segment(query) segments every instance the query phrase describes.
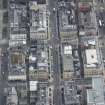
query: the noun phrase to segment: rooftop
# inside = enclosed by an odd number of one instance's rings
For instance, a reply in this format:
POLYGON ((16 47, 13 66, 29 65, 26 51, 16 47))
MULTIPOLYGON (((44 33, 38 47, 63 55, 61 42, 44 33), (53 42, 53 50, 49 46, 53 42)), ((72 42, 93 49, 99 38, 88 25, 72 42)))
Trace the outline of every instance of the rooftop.
POLYGON ((63 70, 66 71, 72 71, 70 72, 74 71, 73 62, 72 51, 72 47, 70 45, 67 46, 63 46, 62 50, 63 58, 63 70), (70 46, 70 50, 69 47, 69 46, 70 46))
POLYGON ((95 104, 96 102, 96 105, 100 105, 98 104, 104 105, 105 104, 104 93, 104 81, 102 77, 100 76, 93 76, 92 79, 92 89, 87 90, 87 102, 90 103, 94 103, 95 104))
POLYGON ((65 81, 64 93, 65 105, 70 105, 79 103, 79 101, 77 97, 77 94, 76 85, 74 81, 65 81))

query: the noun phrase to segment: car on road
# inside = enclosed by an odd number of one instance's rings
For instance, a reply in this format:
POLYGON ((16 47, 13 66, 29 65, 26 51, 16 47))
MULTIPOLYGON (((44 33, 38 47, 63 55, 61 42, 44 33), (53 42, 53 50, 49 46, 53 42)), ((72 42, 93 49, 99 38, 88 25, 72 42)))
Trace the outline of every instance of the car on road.
POLYGON ((79 71, 80 69, 80 61, 75 60, 74 62, 73 60, 74 69, 75 71, 79 71))
POLYGON ((57 11, 56 10, 56 8, 53 8, 53 12, 57 11))
POLYGON ((105 25, 104 20, 100 19, 99 18, 98 23, 99 27, 102 28, 100 27, 105 27, 105 25))
POLYGON ((48 91, 49 95, 49 104, 52 105, 53 105, 53 87, 49 87, 49 91, 48 89, 49 93, 48 91))
POLYGON ((72 52, 73 57, 75 58, 79 58, 78 49, 73 49, 72 52))
POLYGON ((105 12, 103 11, 99 11, 101 12, 97 13, 97 20, 99 28, 105 27, 105 18, 104 20, 105 16, 105 12))

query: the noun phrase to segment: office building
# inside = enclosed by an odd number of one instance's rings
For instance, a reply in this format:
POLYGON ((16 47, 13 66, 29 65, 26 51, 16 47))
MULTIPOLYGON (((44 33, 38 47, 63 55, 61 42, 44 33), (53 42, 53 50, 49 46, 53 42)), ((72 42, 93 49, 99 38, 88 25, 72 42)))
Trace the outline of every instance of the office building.
POLYGON ((65 83, 64 87, 65 85, 64 90, 64 99, 65 105, 79 105, 80 104, 79 99, 79 97, 77 95, 77 90, 76 85, 74 81, 65 81, 65 83))
POLYGON ((93 104, 98 105, 104 105, 105 104, 105 100, 104 91, 105 93, 104 88, 104 80, 102 76, 93 76, 92 79, 92 89, 87 90, 87 105, 95 105, 93 104))

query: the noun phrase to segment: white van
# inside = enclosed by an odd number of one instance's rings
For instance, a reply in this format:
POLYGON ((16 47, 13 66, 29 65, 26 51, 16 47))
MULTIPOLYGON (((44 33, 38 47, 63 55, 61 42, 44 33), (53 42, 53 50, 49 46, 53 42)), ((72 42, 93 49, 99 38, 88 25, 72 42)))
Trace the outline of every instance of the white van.
POLYGON ((101 27, 102 26, 102 22, 99 18, 99 26, 101 27))

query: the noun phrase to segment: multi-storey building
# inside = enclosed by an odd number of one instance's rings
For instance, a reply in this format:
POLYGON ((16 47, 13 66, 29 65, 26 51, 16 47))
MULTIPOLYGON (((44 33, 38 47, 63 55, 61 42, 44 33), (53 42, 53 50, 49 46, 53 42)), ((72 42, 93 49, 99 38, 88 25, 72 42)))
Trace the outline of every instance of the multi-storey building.
POLYGON ((43 41, 39 40, 41 41, 38 40, 34 41, 31 40, 32 44, 30 45, 32 45, 30 49, 31 50, 30 53, 30 58, 29 56, 30 62, 30 68, 29 66, 30 74, 30 79, 34 80, 32 79, 40 80, 40 79, 44 80, 48 80, 49 76, 49 66, 50 66, 49 62, 48 53, 48 49, 46 44, 45 41, 41 40, 43 41))
POLYGON ((76 105, 79 105, 80 104, 79 99, 79 97, 77 95, 77 90, 76 85, 74 81, 65 81, 65 83, 64 87, 65 85, 64 90, 64 99, 65 105, 74 105, 72 104, 76 105))
MULTIPOLYGON (((79 71, 80 70, 76 70, 74 67, 74 60, 78 60, 74 58, 76 57, 73 56, 74 50, 77 50, 77 55, 78 53, 78 42, 77 29, 76 14, 75 16, 76 12, 76 2, 74 0, 72 1, 65 1, 67 2, 63 1, 59 2, 58 15, 59 13, 59 30, 60 32, 61 46, 62 59, 63 77, 65 79, 69 79, 75 76, 76 73, 76 77, 78 75, 79 71)), ((79 58, 78 59, 79 61, 79 58)))
POLYGON ((26 9, 26 5, 23 4, 18 2, 17 1, 17 4, 15 0, 14 1, 10 1, 9 4, 9 8, 8 6, 9 10, 8 14, 9 16, 9 31, 10 35, 9 46, 13 46, 22 45, 26 44, 26 21, 27 23, 26 18, 26 11, 27 13, 26 9))
POLYGON ((84 3, 83 1, 78 3, 78 9, 79 17, 78 15, 79 25, 79 31, 80 43, 82 51, 82 54, 84 66, 84 77, 91 77, 93 75, 102 75, 103 71, 101 56, 101 52, 99 48, 98 37, 97 38, 98 34, 98 30, 96 18, 94 3, 93 1, 85 2, 84 3))
MULTIPOLYGON (((30 104, 32 105, 36 104, 37 105, 43 105, 41 104, 46 105, 48 104, 48 82, 42 82, 34 81, 30 81, 30 104)), ((8 91, 9 89, 7 100, 7 104, 11 104, 15 105, 19 104, 20 105, 27 105, 27 94, 26 83, 21 84, 17 83, 17 85, 16 83, 14 87, 11 83, 11 85, 9 85, 8 91)))
POLYGON ((44 0, 43 4, 42 2, 34 1, 30 1, 30 5, 29 3, 30 9, 30 20, 31 18, 30 22, 31 26, 30 27, 30 37, 33 39, 39 39, 46 40, 49 36, 48 37, 49 26, 48 28, 49 24, 48 26, 49 18, 47 7, 47 3, 46 0, 44 0))
POLYGON ((76 14, 75 16, 76 10, 76 5, 74 1, 69 2, 71 1, 69 1, 65 2, 61 1, 63 2, 59 2, 59 19, 60 17, 59 22, 60 34, 62 43, 66 43, 71 41, 72 40, 77 38, 77 31, 76 18, 76 14))
POLYGON ((47 44, 47 40, 50 38, 49 29, 49 19, 48 4, 47 0, 39 0, 41 1, 34 0, 36 1, 31 1, 29 2, 30 14, 30 38, 31 42, 30 53, 30 78, 33 79, 33 78, 36 79, 43 79, 47 80, 49 76, 49 49, 47 44), (32 60, 33 59, 35 60, 32 60))
POLYGON ((87 92, 87 105, 95 105, 93 104, 98 105, 100 105, 98 104, 104 105, 105 103, 104 88, 104 80, 102 76, 93 76, 92 79, 92 89, 88 89, 87 92))
MULTIPOLYGON (((47 41, 49 37, 49 22, 47 7, 47 1, 45 0, 38 0, 33 1, 30 0, 28 6, 29 4, 29 11, 27 11, 27 8, 26 1, 13 0, 9 0, 8 3, 9 25, 8 23, 10 39, 9 42, 9 68, 8 83, 10 94, 8 95, 9 99, 11 99, 11 97, 13 97, 14 90, 16 94, 15 95, 17 100, 16 102, 21 105, 26 105, 27 103, 27 86, 26 75, 29 75, 30 95, 30 102, 32 105, 37 103, 39 105, 46 105, 47 99, 47 83, 42 83, 42 82, 39 83, 39 81, 45 81, 47 82, 49 78, 49 49, 47 45, 47 41), (29 49, 27 49, 27 12, 29 15, 29 28, 30 32, 28 33, 30 36, 30 44, 29 49), (30 50, 29 51, 29 74, 26 74, 26 62, 27 50, 30 50), (39 99, 38 99, 37 95, 39 95, 39 99), (45 84, 45 87, 43 89, 44 84, 45 84), (36 88, 38 84, 39 87, 37 88, 36 88), (35 100, 39 100, 40 101, 38 102, 35 100), (39 84, 42 84, 41 87, 39 84), (42 91, 41 89, 42 87, 42 91), (45 96, 45 100, 44 98, 45 96), (42 104, 41 102, 42 100, 42 104)), ((7 102, 11 103, 11 100, 10 100, 7 102)))
POLYGON ((25 60, 25 47, 24 47, 26 44, 26 5, 24 3, 26 2, 21 3, 21 2, 14 1, 16 0, 12 1, 10 1, 12 0, 8 1, 8 14, 9 18, 7 19, 9 19, 8 23, 9 27, 9 37, 10 35, 9 44, 9 74, 8 79, 11 80, 17 80, 17 77, 20 81, 21 79, 25 80, 26 79, 25 60))
POLYGON ((25 46, 26 44, 26 7, 25 2, 22 2, 22 3, 18 1, 18 2, 15 0, 14 1, 10 0, 9 2, 8 0, 8 23, 9 27, 8 25, 9 33, 9 74, 8 79, 11 80, 24 80, 26 79, 25 60, 25 51, 23 51, 27 48, 25 46))

